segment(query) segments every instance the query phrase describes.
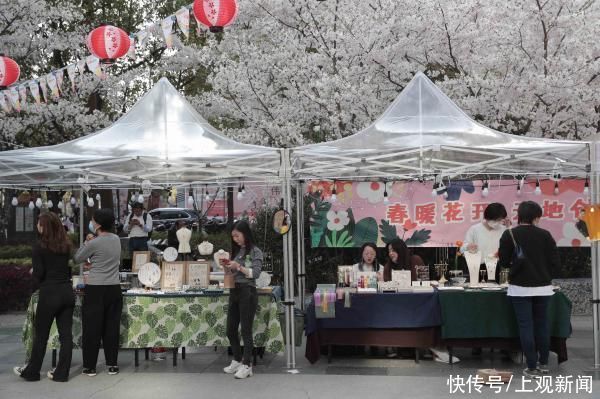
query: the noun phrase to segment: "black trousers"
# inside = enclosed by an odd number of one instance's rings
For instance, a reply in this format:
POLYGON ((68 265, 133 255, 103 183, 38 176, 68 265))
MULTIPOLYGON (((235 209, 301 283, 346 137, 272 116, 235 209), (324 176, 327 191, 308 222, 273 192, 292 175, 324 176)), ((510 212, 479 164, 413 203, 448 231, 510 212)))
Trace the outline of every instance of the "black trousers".
POLYGON ((145 237, 130 237, 128 243, 130 255, 133 255, 134 250, 135 251, 148 251, 148 245, 147 243, 149 238, 147 236, 145 237))
POLYGON ((120 324, 123 302, 121 289, 120 285, 85 285, 85 295, 82 307, 82 342, 83 368, 95 369, 96 367, 99 350, 101 343, 103 347, 107 366, 117 366, 120 332, 120 324))
POLYGON ((71 364, 73 341, 72 332, 73 312, 75 301, 71 283, 66 283, 40 287, 39 298, 35 318, 35 327, 32 351, 29 363, 22 373, 22 377, 29 381, 40 380, 40 372, 45 354, 50 331, 52 324, 55 318, 59 335, 60 347, 58 362, 54 375, 55 381, 67 381, 71 364))
POLYGON ((253 341, 253 325, 258 303, 258 299, 256 287, 236 284, 236 288, 230 290, 227 318, 227 336, 229 340, 233 355, 235 360, 239 362, 241 361, 248 366, 252 365, 253 341), (240 343, 240 339, 238 329, 241 322, 241 330, 242 338, 244 343, 243 356, 240 343))

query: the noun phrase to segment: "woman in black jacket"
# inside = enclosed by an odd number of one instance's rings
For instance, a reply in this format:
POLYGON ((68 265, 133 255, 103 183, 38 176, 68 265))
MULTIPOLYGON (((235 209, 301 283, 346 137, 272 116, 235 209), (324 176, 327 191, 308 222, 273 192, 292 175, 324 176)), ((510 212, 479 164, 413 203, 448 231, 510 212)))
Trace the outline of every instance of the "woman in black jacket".
POLYGON ((47 373, 49 379, 63 382, 68 380, 72 354, 72 318, 75 302, 75 298, 73 294, 69 264, 71 245, 61 222, 55 213, 47 212, 39 215, 37 227, 40 237, 38 242, 34 244, 32 253, 33 271, 33 277, 38 280, 40 284, 38 305, 36 310, 34 340, 30 360, 27 366, 14 368, 15 373, 28 381, 39 381, 41 368, 52 323, 56 320, 60 343, 60 349, 57 368, 47 373))
POLYGON ((518 226, 504 232, 500 240, 498 267, 510 267, 509 277, 510 281, 507 294, 512 302, 519 328, 521 346, 527 361, 527 368, 522 372, 527 376, 536 376, 549 373, 548 364, 550 340, 547 311, 550 298, 554 294, 551 281, 552 271, 559 267, 559 258, 555 241, 549 232, 537 226, 543 214, 541 207, 533 201, 525 201, 518 206, 518 226))

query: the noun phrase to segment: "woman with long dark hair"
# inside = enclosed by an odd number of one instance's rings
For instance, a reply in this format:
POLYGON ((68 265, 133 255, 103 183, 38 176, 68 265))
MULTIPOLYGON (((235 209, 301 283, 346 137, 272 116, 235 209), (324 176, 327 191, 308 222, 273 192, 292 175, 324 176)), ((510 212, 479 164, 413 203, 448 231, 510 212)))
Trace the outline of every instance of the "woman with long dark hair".
POLYGON ((72 288, 69 260, 71 255, 71 243, 59 218, 54 213, 44 212, 38 217, 37 228, 40 238, 33 246, 32 257, 33 269, 32 276, 40 282, 38 306, 36 311, 34 341, 30 360, 27 366, 14 368, 15 373, 28 381, 39 381, 41 368, 46 350, 48 338, 53 321, 56 320, 60 343, 60 349, 57 367, 47 373, 49 379, 64 382, 68 380, 72 356, 72 318, 75 300, 72 288))
POLYGON ((103 347, 109 375, 119 374, 119 369, 117 364, 120 334, 120 322, 123 302, 120 284, 119 270, 121 246, 119 237, 112 233, 115 219, 112 209, 96 209, 89 225, 90 234, 75 256, 75 262, 82 263, 87 261, 91 264, 85 290, 85 295, 82 308, 82 334, 83 374, 90 376, 96 376, 96 367, 101 341, 103 347))
POLYGON ((262 252, 255 244, 249 224, 243 220, 235 223, 232 230, 232 260, 222 260, 222 265, 232 271, 235 277, 235 288, 230 289, 227 319, 227 334, 234 357, 230 365, 224 368, 224 372, 228 374, 235 374, 235 378, 242 379, 252 376, 253 328, 254 317, 257 309, 258 299, 255 280, 259 277, 262 268, 263 258, 262 252), (242 353, 238 330, 240 323, 244 348, 242 353))
POLYGON ((392 281, 392 270, 411 270, 411 280, 415 281, 417 279, 415 266, 424 265, 423 259, 417 255, 412 255, 404 241, 400 238, 396 238, 389 242, 386 247, 388 255, 388 259, 384 268, 384 281, 392 281))

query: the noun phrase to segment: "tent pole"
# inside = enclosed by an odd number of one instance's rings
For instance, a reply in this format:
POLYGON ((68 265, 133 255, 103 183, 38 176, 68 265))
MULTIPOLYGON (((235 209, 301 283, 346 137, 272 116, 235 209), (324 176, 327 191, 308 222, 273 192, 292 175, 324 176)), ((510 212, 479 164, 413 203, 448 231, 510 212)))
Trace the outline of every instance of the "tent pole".
MULTIPOLYGON (((285 298, 283 303, 285 307, 286 329, 285 328, 286 342, 287 368, 292 369, 296 367, 295 351, 294 318, 294 284, 293 261, 293 229, 290 229, 287 234, 283 236, 284 280, 284 286, 285 298)), ((289 149, 282 149, 282 196, 284 209, 291 210, 291 193, 290 172, 289 149)))
POLYGON ((298 278, 298 293, 300 304, 300 308, 303 312, 305 309, 304 299, 305 297, 305 282, 306 278, 305 274, 304 243, 304 206, 303 185, 301 181, 298 181, 296 185, 296 211, 297 219, 296 223, 297 227, 297 251, 298 273, 297 280, 298 278))
MULTIPOLYGON (((600 373, 600 315, 599 311, 600 301, 600 247, 598 241, 591 241, 591 260, 592 282, 592 302, 593 324, 593 336, 594 358, 594 364, 592 369, 600 373)), ((600 160, 597 156, 597 151, 600 150, 600 143, 595 142, 590 145, 591 177, 590 181, 591 199, 591 204, 596 204, 600 203, 600 175, 598 172, 598 163, 600 160)))
MULTIPOLYGON (((80 190, 79 201, 80 204, 79 209, 79 242, 80 248, 83 244, 84 240, 84 213, 85 207, 83 203, 84 199, 84 196, 83 189, 80 190)), ((82 262, 79 266, 80 268, 79 275, 83 277, 83 264, 82 262)))

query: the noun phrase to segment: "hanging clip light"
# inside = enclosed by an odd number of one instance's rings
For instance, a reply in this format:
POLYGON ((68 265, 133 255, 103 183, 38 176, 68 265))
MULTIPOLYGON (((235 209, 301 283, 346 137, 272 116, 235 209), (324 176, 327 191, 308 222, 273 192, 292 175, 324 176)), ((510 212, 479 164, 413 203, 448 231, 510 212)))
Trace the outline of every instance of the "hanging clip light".
POLYGON ((33 201, 30 201, 28 205, 29 209, 33 210, 35 207, 35 205, 33 201))
POLYGON ((241 185, 239 185, 238 188, 237 199, 240 200, 244 197, 243 196, 241 185))
POLYGON ((18 204, 19 203, 17 197, 15 196, 13 196, 11 203, 12 206, 16 207, 18 204))
POLYGON ((555 181, 554 192, 555 195, 559 195, 560 193, 558 181, 555 181))
POLYGON ((587 175, 586 177, 586 181, 585 179, 583 194, 587 196, 589 195, 589 181, 587 175))
POLYGON ((206 201, 210 201, 210 195, 207 185, 205 185, 205 192, 206 190, 205 199, 206 201))
POLYGON ((442 192, 442 195, 444 199, 447 199, 449 195, 448 192, 447 187, 443 182, 443 177, 441 181, 437 190, 438 192, 442 192))
POLYGON ((389 198, 387 190, 387 183, 388 182, 384 181, 384 187, 383 200, 384 204, 388 204, 389 202, 389 198))
POLYGON ((337 199, 336 181, 334 179, 333 183, 333 187, 331 193, 331 202, 335 202, 337 199))
POLYGON ((53 201, 51 199, 47 201, 47 208, 50 209, 54 207, 53 201))
POLYGON ((536 181, 536 186, 534 191, 535 195, 540 195, 541 193, 541 189, 539 179, 539 177, 536 181))
POLYGON ((35 205, 39 210, 42 207, 43 203, 41 198, 39 197, 38 197, 35 203, 35 205))
POLYGON ((438 193, 438 189, 439 185, 434 178, 434 183, 433 183, 431 195, 433 198, 437 197, 438 193))
POLYGON ((482 188, 482 193, 481 193, 483 197, 487 197, 489 194, 489 184, 487 180, 486 179, 483 183, 482 188))
POLYGON ((524 184, 525 178, 524 176, 519 179, 517 176, 517 195, 520 196, 522 192, 522 188, 524 184))

